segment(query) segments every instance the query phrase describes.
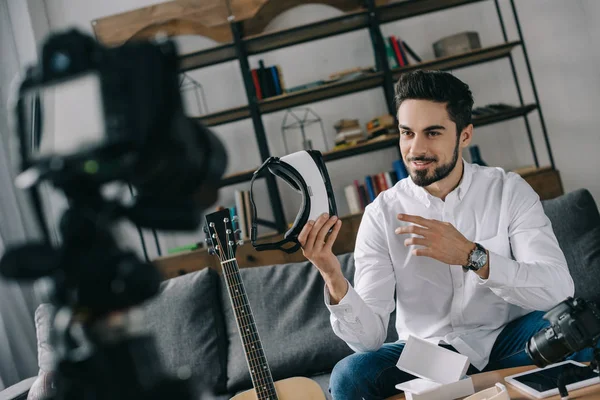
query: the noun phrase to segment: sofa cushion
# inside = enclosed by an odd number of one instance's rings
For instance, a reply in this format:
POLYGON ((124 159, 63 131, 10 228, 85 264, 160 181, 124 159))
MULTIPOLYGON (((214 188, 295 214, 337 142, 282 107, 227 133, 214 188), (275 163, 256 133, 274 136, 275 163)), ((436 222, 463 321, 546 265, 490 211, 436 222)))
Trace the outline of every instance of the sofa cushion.
MULTIPOLYGON (((167 280, 161 283, 159 295, 151 299, 142 306, 145 313, 145 322, 149 332, 154 337, 159 357, 166 372, 175 375, 183 368, 188 367, 192 374, 192 380, 196 391, 204 390, 208 387, 212 392, 225 392, 227 345, 225 335, 225 329, 220 302, 219 274, 209 268, 167 280)), ((35 314, 40 372, 36 382, 39 388, 51 387, 52 379, 48 379, 48 371, 52 369, 54 363, 53 350, 49 340, 50 325, 54 310, 53 305, 43 304, 38 307, 35 314), (41 385, 42 381, 48 384, 41 385)), ((42 393, 41 389, 30 393, 42 393)))
POLYGON ((189 367, 197 390, 207 387, 218 393, 225 391, 227 346, 224 322, 220 302, 219 276, 213 269, 208 268, 165 281, 161 284, 160 295, 145 304, 145 316, 149 330, 154 335, 159 355, 167 372, 176 374, 181 367, 189 367))
POLYGON ((552 224, 552 226, 560 246, 564 254, 575 285, 575 296, 595 301, 600 301, 600 246, 600 215, 596 204, 590 192, 584 189, 579 189, 554 199, 542 201, 543 207, 552 224))
MULTIPOLYGON (((254 317, 256 325, 274 380, 295 376, 309 376, 323 372, 329 372, 340 359, 352 353, 351 349, 333 333, 323 296, 324 282, 315 267, 309 262, 295 263, 242 269, 240 273, 254 317)), ((251 388, 252 384, 226 287, 222 287, 221 293, 229 343, 227 372, 228 376, 227 387, 230 392, 251 388)), ((353 253, 338 256, 345 276, 351 281, 354 273, 353 253)), ((221 278, 221 284, 225 286, 225 281, 221 278)))

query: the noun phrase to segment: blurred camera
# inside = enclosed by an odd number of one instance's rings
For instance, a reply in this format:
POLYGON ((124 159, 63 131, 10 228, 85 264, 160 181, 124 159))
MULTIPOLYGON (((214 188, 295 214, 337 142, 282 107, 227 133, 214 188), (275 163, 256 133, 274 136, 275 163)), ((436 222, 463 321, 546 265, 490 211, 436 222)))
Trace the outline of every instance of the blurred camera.
POLYGON ((550 322, 550 326, 534 335, 526 345, 526 351, 531 360, 540 368, 563 360, 575 352, 590 347, 595 347, 600 337, 600 312, 595 304, 580 298, 573 298, 569 297, 548 311, 543 318, 550 322))
POLYGON ((57 310, 52 322, 51 341, 56 351, 56 392, 51 399, 72 400, 193 398, 194 388, 187 379, 167 375, 163 372, 152 338, 143 329, 143 322, 137 317, 140 305, 157 294, 162 277, 154 264, 140 260, 115 237, 113 229, 117 220, 128 219, 139 227, 178 231, 197 230, 202 220, 202 212, 217 200, 219 184, 228 162, 224 146, 210 130, 185 114, 179 86, 179 58, 175 44, 170 39, 132 42, 113 48, 104 47, 88 35, 72 30, 51 35, 43 45, 40 63, 29 69, 19 89, 16 111, 22 169, 16 180, 17 187, 29 190, 44 239, 9 247, 0 261, 0 273, 6 278, 29 281, 44 277, 50 282, 48 297, 57 310), (61 244, 55 246, 50 239, 38 190, 45 182, 65 194, 69 206, 60 219, 61 244), (134 195, 132 201, 106 196, 104 188, 109 184, 129 185, 134 195), (53 134, 63 136, 57 141, 53 134))
POLYGON ((62 191, 82 180, 93 186, 115 181, 127 182, 135 187, 138 210, 147 212, 145 217, 139 213, 131 215, 139 225, 161 229, 185 229, 200 225, 201 217, 186 224, 184 220, 178 220, 169 227, 162 218, 152 219, 154 215, 145 206, 176 211, 184 200, 195 200, 195 205, 206 206, 216 201, 216 193, 227 163, 227 158, 223 145, 212 132, 197 121, 186 116, 179 87, 179 61, 175 44, 169 40, 131 42, 115 48, 104 47, 89 36, 73 30, 51 35, 43 45, 40 64, 30 70, 20 88, 17 106, 17 122, 20 135, 25 137, 34 123, 26 111, 29 98, 34 94, 42 97, 41 118, 37 118, 38 128, 42 137, 40 151, 22 158, 30 162, 23 169, 34 167, 33 173, 24 174, 18 182, 21 187, 30 186, 42 180, 49 180, 62 191), (54 135, 68 134, 68 140, 54 140, 51 146, 43 146, 54 135), (44 99, 53 105, 46 113, 44 99))

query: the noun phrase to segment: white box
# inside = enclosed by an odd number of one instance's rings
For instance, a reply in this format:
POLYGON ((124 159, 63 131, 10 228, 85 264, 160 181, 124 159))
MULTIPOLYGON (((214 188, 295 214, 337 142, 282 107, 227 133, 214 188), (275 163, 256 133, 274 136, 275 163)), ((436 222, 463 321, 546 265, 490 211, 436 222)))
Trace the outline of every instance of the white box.
POLYGON ((474 394, 474 387, 471 378, 465 376, 469 364, 468 357, 446 349, 422 339, 410 335, 397 363, 398 368, 419 378, 396 385, 397 389, 405 391, 406 400, 450 400, 474 394))
POLYGON ((455 382, 446 384, 442 384, 420 378, 396 385, 396 388, 404 391, 406 400, 451 400, 468 396, 474 393, 474 387, 471 377, 467 377, 455 382))

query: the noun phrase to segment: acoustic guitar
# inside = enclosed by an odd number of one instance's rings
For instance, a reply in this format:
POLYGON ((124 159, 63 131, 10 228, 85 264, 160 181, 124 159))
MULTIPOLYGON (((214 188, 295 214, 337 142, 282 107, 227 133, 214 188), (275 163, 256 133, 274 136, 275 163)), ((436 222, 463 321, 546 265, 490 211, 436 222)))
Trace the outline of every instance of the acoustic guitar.
MULTIPOLYGON (((205 231, 208 235, 206 240, 210 253, 219 257, 222 269, 243 347, 253 386, 253 389, 235 395, 231 400, 326 400, 325 396, 319 385, 313 380, 303 377, 293 377, 274 382, 271 373, 258 332, 241 277, 235 255, 237 247, 243 243, 239 240, 240 230, 234 230, 232 220, 229 209, 225 209, 206 215, 205 231)), ((237 221, 234 216, 233 221, 237 221)))

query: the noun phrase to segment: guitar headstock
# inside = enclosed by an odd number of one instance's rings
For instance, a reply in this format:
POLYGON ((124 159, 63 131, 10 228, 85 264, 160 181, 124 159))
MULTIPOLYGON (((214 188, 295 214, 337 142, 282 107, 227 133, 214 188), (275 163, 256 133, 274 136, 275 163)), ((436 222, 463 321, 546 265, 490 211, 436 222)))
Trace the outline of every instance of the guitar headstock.
POLYGON ((241 230, 234 227, 234 222, 237 222, 237 216, 231 217, 229 209, 224 209, 212 213, 205 216, 206 223, 204 229, 207 236, 205 240, 210 254, 216 255, 223 261, 234 258, 237 250, 237 246, 244 244, 240 238, 241 230))

